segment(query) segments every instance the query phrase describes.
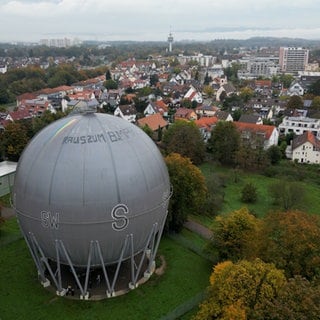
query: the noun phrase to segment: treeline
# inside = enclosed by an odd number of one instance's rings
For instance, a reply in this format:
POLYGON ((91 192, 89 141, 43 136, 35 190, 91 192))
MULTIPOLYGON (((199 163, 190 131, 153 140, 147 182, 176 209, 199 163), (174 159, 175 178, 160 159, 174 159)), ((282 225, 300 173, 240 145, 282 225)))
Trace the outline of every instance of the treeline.
POLYGON ((213 269, 210 279, 210 283, 206 300, 202 303, 194 320, 211 319, 275 319, 279 320, 314 319, 319 319, 320 309, 320 292, 319 273, 320 251, 319 245, 320 237, 320 217, 297 211, 277 212, 270 213, 262 219, 257 218, 244 208, 233 212, 226 216, 218 216, 215 222, 214 235, 208 248, 211 253, 218 256, 220 262, 213 269))
POLYGON ((70 85, 76 82, 92 78, 104 74, 108 67, 101 67, 93 69, 78 69, 76 65, 72 64, 62 64, 57 66, 52 64, 48 69, 43 69, 38 66, 30 66, 25 68, 9 69, 7 73, 3 74, 0 74, 0 104, 7 104, 15 101, 16 96, 28 92, 33 92, 45 88, 52 88, 63 85, 70 85))

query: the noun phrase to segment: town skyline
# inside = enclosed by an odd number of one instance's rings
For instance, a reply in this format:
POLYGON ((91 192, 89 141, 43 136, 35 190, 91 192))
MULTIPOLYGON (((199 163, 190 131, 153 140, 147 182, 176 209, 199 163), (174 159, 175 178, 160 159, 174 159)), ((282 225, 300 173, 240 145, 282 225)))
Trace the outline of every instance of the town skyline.
POLYGON ((83 0, 79 1, 71 0, 4 0, 0 5, 2 16, 0 23, 0 29, 7 31, 0 34, 0 42, 38 42, 42 39, 51 38, 77 38, 81 41, 85 40, 108 41, 166 41, 171 31, 175 41, 191 40, 200 41, 209 41, 217 39, 247 39, 253 37, 278 37, 301 38, 315 40, 320 38, 320 25, 317 15, 319 4, 313 0, 309 0, 302 2, 285 0, 280 2, 273 0, 266 0, 262 3, 251 0, 236 1, 228 0, 218 3, 205 0, 199 0, 196 4, 189 0, 172 2, 165 0, 159 3, 142 0, 138 0, 133 3, 129 1, 123 1, 119 3, 107 3, 95 0, 83 0))

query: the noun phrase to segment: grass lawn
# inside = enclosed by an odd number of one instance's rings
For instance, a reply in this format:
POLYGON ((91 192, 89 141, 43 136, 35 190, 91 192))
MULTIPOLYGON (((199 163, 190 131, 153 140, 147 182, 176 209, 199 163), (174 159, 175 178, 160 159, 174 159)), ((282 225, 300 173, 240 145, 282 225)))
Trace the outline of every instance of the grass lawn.
MULTIPOLYGON (((200 168, 204 176, 208 176, 213 172, 217 173, 225 179, 224 195, 224 202, 221 211, 216 214, 226 214, 239 209, 245 206, 258 217, 262 217, 270 211, 280 210, 274 206, 268 190, 270 185, 275 182, 285 178, 284 176, 277 175, 273 177, 247 172, 238 171, 236 172, 232 169, 214 165, 209 163, 206 163, 200 166, 200 168), (258 198, 256 202, 251 204, 244 203, 240 200, 242 187, 249 182, 250 182, 257 187, 258 198)), ((296 208, 311 214, 320 214, 320 187, 319 182, 320 180, 319 171, 314 170, 308 173, 308 168, 305 168, 306 170, 299 174, 303 175, 305 171, 310 177, 310 179, 304 179, 301 183, 305 191, 305 200, 296 208)), ((191 218, 211 228, 214 220, 214 217, 195 215, 191 218)), ((284 166, 277 170, 285 171, 284 166)), ((290 173, 289 168, 286 172, 286 175, 290 173)))
MULTIPOLYGON (((9 243, 3 243, 17 233, 16 220, 12 218, 1 235, 4 241, 0 247, 0 263, 1 267, 0 280, 0 320, 36 319, 75 319, 79 320, 84 319, 136 319, 142 320, 159 319, 168 314, 174 309, 204 290, 207 287, 213 264, 167 237, 162 238, 158 253, 164 256, 167 264, 165 273, 160 276, 154 275, 143 285, 125 295, 100 301, 77 301, 59 297, 43 288, 38 281, 35 266, 25 243, 23 239, 13 240, 9 243)), ((190 239, 198 238, 185 231, 183 237, 190 239)), ((198 246, 202 245, 201 239, 197 239, 198 246)))

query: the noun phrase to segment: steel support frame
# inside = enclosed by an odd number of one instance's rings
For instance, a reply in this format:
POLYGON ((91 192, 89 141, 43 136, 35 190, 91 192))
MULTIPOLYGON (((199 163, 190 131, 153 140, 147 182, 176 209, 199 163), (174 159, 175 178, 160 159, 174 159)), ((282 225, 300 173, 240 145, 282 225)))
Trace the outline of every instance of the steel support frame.
POLYGON ((146 270, 143 272, 152 275, 155 263, 155 257, 159 246, 166 218, 166 215, 158 226, 158 223, 154 223, 147 238, 144 248, 140 251, 135 253, 134 242, 134 234, 127 234, 123 242, 119 258, 116 263, 116 270, 112 278, 108 272, 108 267, 104 263, 103 255, 99 240, 91 240, 90 243, 86 268, 86 275, 83 283, 76 272, 75 267, 67 250, 62 240, 56 239, 55 242, 56 255, 54 260, 56 261, 56 268, 54 271, 33 233, 29 233, 25 238, 42 282, 43 283, 48 281, 45 275, 47 270, 57 290, 57 295, 64 295, 67 289, 62 286, 61 256, 63 256, 66 261, 77 284, 80 291, 80 299, 89 299, 90 295, 88 289, 91 267, 99 267, 102 269, 106 287, 106 296, 111 297, 116 296, 115 290, 121 266, 124 261, 130 261, 130 279, 128 284, 128 288, 133 289, 138 286, 139 275, 142 273, 143 263, 147 257, 148 261, 146 270), (93 257, 98 257, 99 264, 92 265, 93 257), (126 252, 130 252, 130 257, 124 257, 126 252))

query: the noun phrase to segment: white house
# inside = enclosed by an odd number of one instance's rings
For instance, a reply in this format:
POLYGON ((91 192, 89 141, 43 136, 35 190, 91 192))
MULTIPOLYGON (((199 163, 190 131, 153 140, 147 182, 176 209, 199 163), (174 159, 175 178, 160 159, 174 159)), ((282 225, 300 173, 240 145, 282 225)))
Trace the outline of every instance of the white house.
POLYGON ((128 121, 128 122, 135 123, 136 121, 136 117, 137 113, 136 109, 134 105, 120 105, 115 109, 114 114, 114 115, 122 118, 128 121))
POLYGON ((291 149, 292 155, 292 160, 299 163, 320 164, 320 141, 309 131, 307 131, 302 134, 293 138, 291 149))
POLYGON ((198 103, 202 103, 203 101, 202 94, 192 86, 190 86, 189 90, 187 92, 184 96, 184 99, 189 99, 191 101, 196 101, 198 103))
POLYGON ((281 134, 284 134, 293 133, 296 135, 300 135, 307 131, 309 131, 313 133, 316 137, 320 138, 320 119, 310 118, 301 116, 299 117, 291 117, 285 116, 287 117, 284 117, 282 122, 278 127, 281 134))
POLYGON ((293 96, 293 95, 302 96, 304 95, 304 91, 305 91, 301 84, 300 83, 295 81, 295 82, 292 83, 288 89, 288 92, 287 90, 288 95, 293 96))
POLYGON ((168 107, 164 102, 163 100, 158 100, 154 101, 150 101, 143 113, 146 116, 154 114, 159 113, 163 116, 167 117, 168 115, 168 107))
POLYGON ((6 161, 2 161, 4 162, 0 162, 0 197, 10 193, 11 189, 13 186, 14 182, 14 178, 16 170, 17 164, 16 162, 6 161))

